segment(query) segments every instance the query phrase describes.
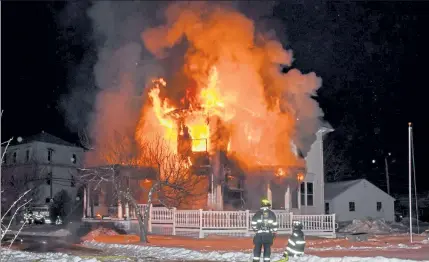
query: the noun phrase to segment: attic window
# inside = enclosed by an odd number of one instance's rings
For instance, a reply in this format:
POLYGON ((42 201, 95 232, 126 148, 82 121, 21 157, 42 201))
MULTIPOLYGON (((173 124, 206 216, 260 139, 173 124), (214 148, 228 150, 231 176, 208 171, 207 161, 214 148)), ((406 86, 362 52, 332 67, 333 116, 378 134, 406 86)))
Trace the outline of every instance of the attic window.
POLYGON ((48 149, 48 154, 47 159, 50 163, 52 161, 53 149, 49 148, 48 149))
POLYGON ((28 148, 26 151, 26 161, 27 163, 30 159, 30 151, 28 148))

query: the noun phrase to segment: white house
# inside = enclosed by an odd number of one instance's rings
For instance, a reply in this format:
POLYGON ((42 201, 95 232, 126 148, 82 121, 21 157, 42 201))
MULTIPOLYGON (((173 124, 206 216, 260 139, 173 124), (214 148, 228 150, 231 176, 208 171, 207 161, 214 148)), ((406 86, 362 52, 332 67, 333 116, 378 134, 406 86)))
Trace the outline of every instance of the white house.
MULTIPOLYGON (((9 196, 14 192, 21 192, 26 189, 33 188, 33 195, 31 196, 34 204, 42 204, 48 202, 61 190, 66 190, 72 200, 76 198, 77 189, 75 185, 75 176, 77 169, 82 166, 84 149, 59 138, 42 131, 42 132, 36 135, 13 141, 7 149, 3 159, 2 168, 2 189, 10 191, 4 196, 17 197, 15 196, 9 196)), ((2 153, 6 149, 2 146, 2 153)))
MULTIPOLYGON (((265 195, 272 200, 274 209, 282 209, 289 210, 295 214, 309 215, 324 214, 324 182, 323 139, 325 134, 333 131, 331 128, 321 127, 316 134, 316 138, 305 158, 305 170, 298 169, 285 176, 283 181, 279 181, 274 178, 273 181, 278 181, 270 184, 269 189, 259 193, 258 188, 263 187, 263 182, 257 181, 258 183, 251 189, 252 195, 256 195, 255 199, 259 202, 260 197, 265 195)), ((268 168, 262 175, 270 179, 270 173, 273 174, 273 169, 268 168)))
POLYGON ((306 174, 302 183, 296 192, 297 196, 291 198, 292 202, 291 204, 292 212, 299 214, 324 214, 324 191, 325 189, 323 151, 323 138, 325 134, 333 131, 333 129, 322 126, 316 134, 316 139, 312 145, 305 159, 306 163, 306 174))
POLYGON ((394 221, 394 203, 395 199, 379 188, 365 179, 360 179, 356 180, 346 181, 325 184, 324 200, 325 202, 325 214, 331 214, 335 213, 337 221, 350 221, 354 219, 375 218, 385 219, 387 221, 394 221))

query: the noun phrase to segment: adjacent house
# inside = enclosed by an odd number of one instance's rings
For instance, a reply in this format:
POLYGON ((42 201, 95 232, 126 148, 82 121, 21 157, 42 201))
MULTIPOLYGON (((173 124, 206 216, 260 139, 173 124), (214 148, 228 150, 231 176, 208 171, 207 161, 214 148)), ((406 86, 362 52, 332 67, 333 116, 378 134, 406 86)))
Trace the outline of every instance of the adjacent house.
POLYGON ((375 218, 384 219, 387 221, 394 221, 394 205, 395 199, 366 179, 359 179, 332 183, 325 183, 324 193, 325 209, 325 214, 336 214, 336 220, 340 222, 345 221, 350 221, 354 219, 375 218))
MULTIPOLYGON (((11 142, 7 149, 3 158, 2 169, 2 189, 6 191, 1 197, 5 196, 4 203, 6 205, 28 189, 32 189, 31 193, 27 197, 32 199, 32 204, 42 204, 49 203, 60 191, 65 190, 72 201, 76 199, 77 190, 75 178, 77 170, 82 165, 84 149, 57 137, 42 131, 41 133, 28 137, 20 138, 11 142)), ((6 147, 2 147, 3 153, 6 147)))

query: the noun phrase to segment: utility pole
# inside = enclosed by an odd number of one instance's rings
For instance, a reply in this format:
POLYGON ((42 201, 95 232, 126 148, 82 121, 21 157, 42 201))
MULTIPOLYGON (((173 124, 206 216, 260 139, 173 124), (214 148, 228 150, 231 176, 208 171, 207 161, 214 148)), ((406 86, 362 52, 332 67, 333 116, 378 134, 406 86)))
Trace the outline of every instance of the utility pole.
POLYGON ((385 162, 385 172, 386 178, 387 188, 387 192, 390 196, 390 183, 389 176, 388 163, 387 156, 384 158, 385 162))
POLYGON ((50 179, 49 177, 50 181, 50 202, 53 202, 53 174, 51 171, 49 174, 50 179))

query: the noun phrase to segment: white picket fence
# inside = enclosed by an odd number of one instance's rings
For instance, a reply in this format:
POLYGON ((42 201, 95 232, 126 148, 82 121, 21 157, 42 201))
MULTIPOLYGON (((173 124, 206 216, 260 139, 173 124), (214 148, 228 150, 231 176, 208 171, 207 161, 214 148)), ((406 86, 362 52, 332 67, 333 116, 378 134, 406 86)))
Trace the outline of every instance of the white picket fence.
MULTIPOLYGON (((251 224, 251 220, 254 213, 248 210, 244 211, 217 211, 191 210, 178 210, 175 208, 170 209, 163 207, 150 207, 149 230, 151 232, 153 226, 171 226, 173 236, 178 231, 198 232, 200 239, 204 237, 205 233, 243 233, 247 235, 252 234, 251 224)), ((279 227, 278 234, 287 234, 292 232, 292 221, 297 220, 303 224, 303 231, 308 235, 314 235, 330 237, 335 237, 336 224, 335 219, 335 214, 329 215, 295 215, 291 212, 284 210, 275 210, 279 227)), ((143 213, 145 205, 139 205, 143 213)))

